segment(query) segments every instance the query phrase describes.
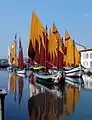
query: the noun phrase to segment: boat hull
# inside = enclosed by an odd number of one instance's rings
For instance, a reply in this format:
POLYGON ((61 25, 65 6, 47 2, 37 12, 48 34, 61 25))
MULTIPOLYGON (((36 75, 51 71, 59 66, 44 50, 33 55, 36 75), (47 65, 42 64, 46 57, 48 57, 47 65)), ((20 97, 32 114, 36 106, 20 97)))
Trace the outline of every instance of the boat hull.
POLYGON ((53 84, 63 83, 65 80, 65 76, 63 76, 61 72, 57 72, 56 74, 45 74, 41 75, 43 74, 38 74, 36 73, 35 75, 37 79, 41 81, 41 80, 45 81, 49 83, 55 83, 53 84))
POLYGON ((65 69, 66 78, 67 77, 79 78, 82 77, 82 76, 84 72, 84 70, 80 67, 75 67, 73 68, 65 69))

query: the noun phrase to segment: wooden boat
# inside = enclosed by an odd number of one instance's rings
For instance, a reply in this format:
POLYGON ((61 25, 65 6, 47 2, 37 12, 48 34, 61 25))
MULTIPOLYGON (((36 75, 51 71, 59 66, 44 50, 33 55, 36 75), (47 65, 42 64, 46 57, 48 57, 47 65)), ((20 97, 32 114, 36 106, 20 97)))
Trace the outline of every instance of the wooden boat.
POLYGON ((77 78, 81 77, 84 71, 83 67, 80 65, 80 54, 75 45, 75 44, 74 40, 72 40, 68 32, 66 30, 65 35, 65 46, 64 44, 65 48, 65 53, 64 58, 65 70, 66 76, 71 77, 77 77, 77 78))
MULTIPOLYGON (((57 52, 57 47, 58 47, 56 38, 55 37, 51 31, 50 34, 49 38, 48 39, 47 30, 47 25, 45 30, 45 28, 44 28, 40 22, 40 21, 34 12, 33 11, 32 18, 32 22, 31 26, 30 39, 28 53, 29 58, 31 58, 31 60, 35 61, 42 66, 43 66, 45 67, 45 71, 43 72, 38 73, 40 72, 38 72, 35 74, 38 79, 46 80, 51 79, 52 79, 53 76, 55 78, 57 74, 58 77, 58 71, 56 74, 49 73, 48 70, 48 69, 52 69, 53 66, 57 66, 54 64, 54 60, 58 57, 57 52), (35 27, 37 31, 34 31, 34 29, 35 27), (52 46, 52 41, 53 43, 54 46, 52 46), (39 25, 35 26, 37 22, 37 24, 39 25), (39 27, 37 30, 37 26, 39 27)), ((60 75, 62 72, 59 72, 59 74, 60 76, 59 77, 61 76, 62 77, 62 74, 60 75)))
POLYGON ((17 74, 26 74, 26 69, 25 71, 24 66, 23 53, 23 49, 21 43, 21 39, 19 37, 19 49, 18 62, 18 69, 16 70, 17 74))

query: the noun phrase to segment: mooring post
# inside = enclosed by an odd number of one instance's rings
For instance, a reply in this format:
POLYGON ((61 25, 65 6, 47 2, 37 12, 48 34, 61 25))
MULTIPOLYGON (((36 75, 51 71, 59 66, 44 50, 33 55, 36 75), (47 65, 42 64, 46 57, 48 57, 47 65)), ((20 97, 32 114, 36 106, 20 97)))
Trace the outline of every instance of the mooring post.
POLYGON ((0 89, 0 120, 4 120, 4 101, 6 94, 7 96, 7 91, 6 93, 5 89, 0 89))

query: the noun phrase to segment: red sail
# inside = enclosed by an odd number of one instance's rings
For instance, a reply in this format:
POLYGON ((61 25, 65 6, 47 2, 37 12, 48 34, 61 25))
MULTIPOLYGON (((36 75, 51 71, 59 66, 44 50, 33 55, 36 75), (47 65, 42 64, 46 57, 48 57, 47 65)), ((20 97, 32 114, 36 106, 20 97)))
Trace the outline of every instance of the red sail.
POLYGON ((21 40, 19 38, 19 51, 18 60, 18 64, 19 68, 23 69, 24 67, 24 66, 23 53, 23 49, 21 44, 21 40))

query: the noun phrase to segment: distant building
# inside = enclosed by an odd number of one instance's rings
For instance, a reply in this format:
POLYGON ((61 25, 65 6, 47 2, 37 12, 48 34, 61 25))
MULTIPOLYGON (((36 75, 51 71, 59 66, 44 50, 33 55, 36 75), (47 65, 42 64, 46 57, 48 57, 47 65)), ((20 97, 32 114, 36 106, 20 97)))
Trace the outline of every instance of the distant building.
POLYGON ((92 68, 92 49, 83 49, 85 50, 80 50, 81 58, 81 62, 82 66, 86 67, 87 68, 92 68))

